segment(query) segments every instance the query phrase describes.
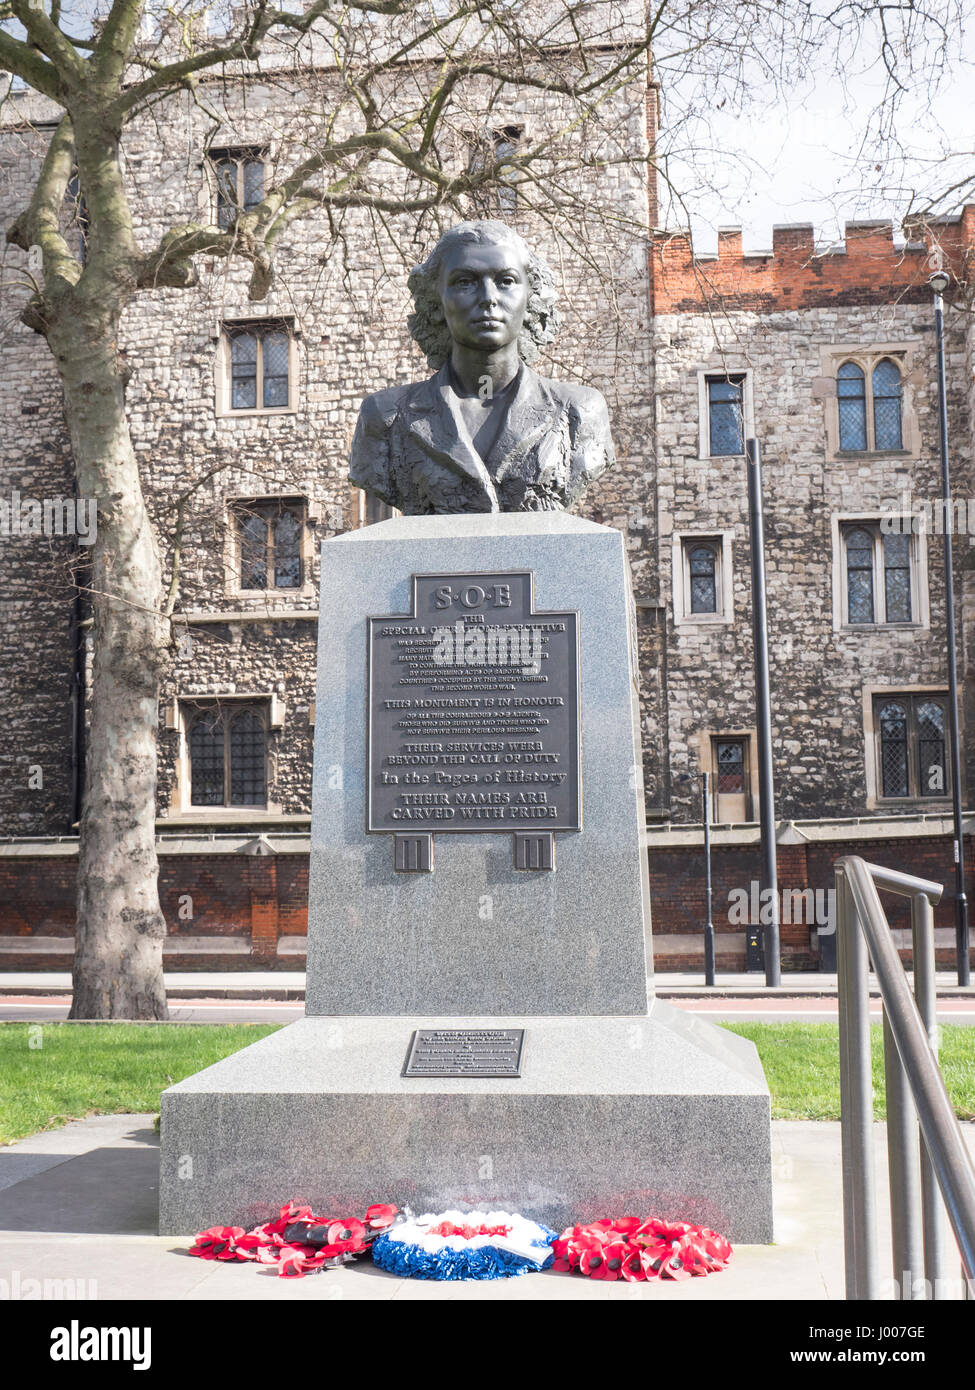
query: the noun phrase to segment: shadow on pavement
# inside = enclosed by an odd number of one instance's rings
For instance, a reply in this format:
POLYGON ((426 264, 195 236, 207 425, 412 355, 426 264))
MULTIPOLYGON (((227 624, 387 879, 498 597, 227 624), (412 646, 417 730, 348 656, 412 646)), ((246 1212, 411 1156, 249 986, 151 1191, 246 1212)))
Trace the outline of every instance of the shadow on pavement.
MULTIPOLYGON (((14 1182, 0 1191, 0 1230, 11 1232, 44 1232, 104 1234, 149 1235, 157 1234, 159 1165, 158 1138, 152 1128, 138 1128, 123 1135, 123 1146, 99 1146, 79 1156, 67 1157, 42 1171, 14 1182)), ((0 1159, 0 1163, 19 1160, 27 1167, 32 1156, 22 1150, 0 1159)))

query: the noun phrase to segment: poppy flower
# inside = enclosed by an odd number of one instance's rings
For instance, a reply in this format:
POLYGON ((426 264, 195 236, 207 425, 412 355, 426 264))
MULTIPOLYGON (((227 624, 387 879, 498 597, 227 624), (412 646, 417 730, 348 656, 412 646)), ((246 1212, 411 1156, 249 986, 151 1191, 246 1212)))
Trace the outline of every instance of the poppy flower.
POLYGON ((324 1258, 319 1251, 314 1251, 310 1247, 294 1246, 286 1246, 281 1248, 277 1262, 279 1277, 303 1277, 307 1273, 320 1267, 324 1258))
POLYGON ((664 1264, 670 1257, 672 1253, 670 1247, 659 1241, 646 1241, 640 1248, 640 1256, 645 1280, 649 1282, 658 1282, 664 1277, 662 1272, 664 1264))
POLYGON ((374 1229, 383 1229, 391 1225, 399 1210, 395 1205, 382 1203, 370 1206, 366 1211, 364 1220, 366 1225, 374 1229))
POLYGON ((732 1257, 732 1248, 729 1241, 724 1236, 703 1227, 700 1232, 700 1243, 712 1271, 718 1270, 725 1267, 730 1261, 732 1257))
POLYGON ((654 1282, 667 1280, 682 1281, 692 1278, 692 1272, 687 1266, 688 1262, 682 1254, 678 1242, 668 1244, 661 1241, 656 1245, 643 1249, 642 1256, 647 1282, 654 1282))
POLYGON ((238 1239, 245 1236, 244 1228, 236 1227, 213 1227, 196 1235, 194 1245, 188 1252, 192 1255, 211 1260, 236 1260, 236 1244, 238 1239))
POLYGON ((642 1282, 646 1280, 646 1275, 643 1264, 641 1249, 633 1244, 627 1244, 625 1257, 620 1270, 621 1277, 630 1282, 642 1282))
POLYGON ((664 1262, 661 1272, 662 1278, 682 1281, 692 1277, 691 1271, 687 1266, 687 1262, 678 1250, 672 1250, 668 1258, 664 1262))
POLYGON ((235 1241, 235 1253, 237 1258, 243 1260, 256 1260, 259 1250, 266 1247, 269 1243, 264 1237, 255 1232, 251 1232, 243 1235, 235 1241))
POLYGON ((579 1252, 573 1242, 574 1232, 573 1228, 567 1228, 561 1237, 556 1238, 552 1243, 552 1247, 554 1258, 552 1269, 558 1272, 567 1272, 578 1266, 579 1252))
POLYGON ((578 1253, 578 1266, 579 1272, 591 1278, 604 1265, 604 1244, 599 1235, 586 1233, 575 1239, 572 1243, 574 1248, 578 1253))
POLYGON ((288 1225, 301 1221, 308 1221, 313 1222, 317 1219, 309 1206, 298 1206, 293 1202, 289 1202, 281 1207, 279 1217, 258 1229, 270 1235, 283 1235, 288 1225))
POLYGON ((357 1219, 353 1218, 345 1221, 334 1221, 329 1224, 327 1231, 327 1248, 330 1254, 338 1254, 347 1251, 358 1251, 365 1248, 366 1226, 357 1219))
POLYGON ((614 1233, 624 1240, 629 1240, 633 1234, 643 1225, 641 1218, 629 1216, 625 1216, 612 1222, 611 1228, 614 1233))
POLYGON ((700 1229, 684 1222, 679 1222, 656 1218, 653 1218, 644 1225, 652 1229, 653 1234, 659 1239, 669 1244, 683 1239, 689 1235, 697 1234, 700 1229))
POLYGON ((605 1243, 600 1251, 602 1262, 598 1267, 590 1271, 590 1278, 600 1279, 612 1282, 620 1278, 622 1274, 622 1268, 629 1252, 629 1248, 625 1240, 615 1240, 605 1243))

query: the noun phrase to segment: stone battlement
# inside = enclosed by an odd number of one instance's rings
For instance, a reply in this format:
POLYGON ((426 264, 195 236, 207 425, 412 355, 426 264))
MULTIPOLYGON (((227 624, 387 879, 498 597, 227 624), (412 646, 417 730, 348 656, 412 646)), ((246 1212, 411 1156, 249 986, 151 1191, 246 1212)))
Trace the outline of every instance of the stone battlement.
POLYGON ((966 206, 958 217, 933 219, 913 232, 914 239, 895 247, 891 221, 852 221, 845 224, 845 241, 827 247, 817 246, 812 223, 774 225, 771 251, 744 252, 740 227, 719 227, 717 255, 695 255, 690 231, 652 233, 651 252, 653 313, 692 313, 715 307, 768 312, 832 305, 866 305, 896 302, 926 302, 931 297, 926 280, 935 267, 938 247, 956 280, 970 282, 975 258, 975 206, 966 206))

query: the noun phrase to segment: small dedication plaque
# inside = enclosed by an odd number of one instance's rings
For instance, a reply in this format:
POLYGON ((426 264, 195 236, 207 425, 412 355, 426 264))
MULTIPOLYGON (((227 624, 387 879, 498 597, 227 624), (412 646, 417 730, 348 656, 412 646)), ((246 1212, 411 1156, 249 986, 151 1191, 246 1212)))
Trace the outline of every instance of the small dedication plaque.
POLYGON ((412 614, 369 618, 368 831, 391 832, 553 831, 580 829, 578 615, 573 612, 535 613, 531 572, 414 575, 412 614))
POLYGON ((414 1032, 406 1065, 402 1074, 406 1077, 477 1077, 492 1078, 519 1077, 525 1029, 456 1029, 447 1030, 421 1029, 414 1032))

